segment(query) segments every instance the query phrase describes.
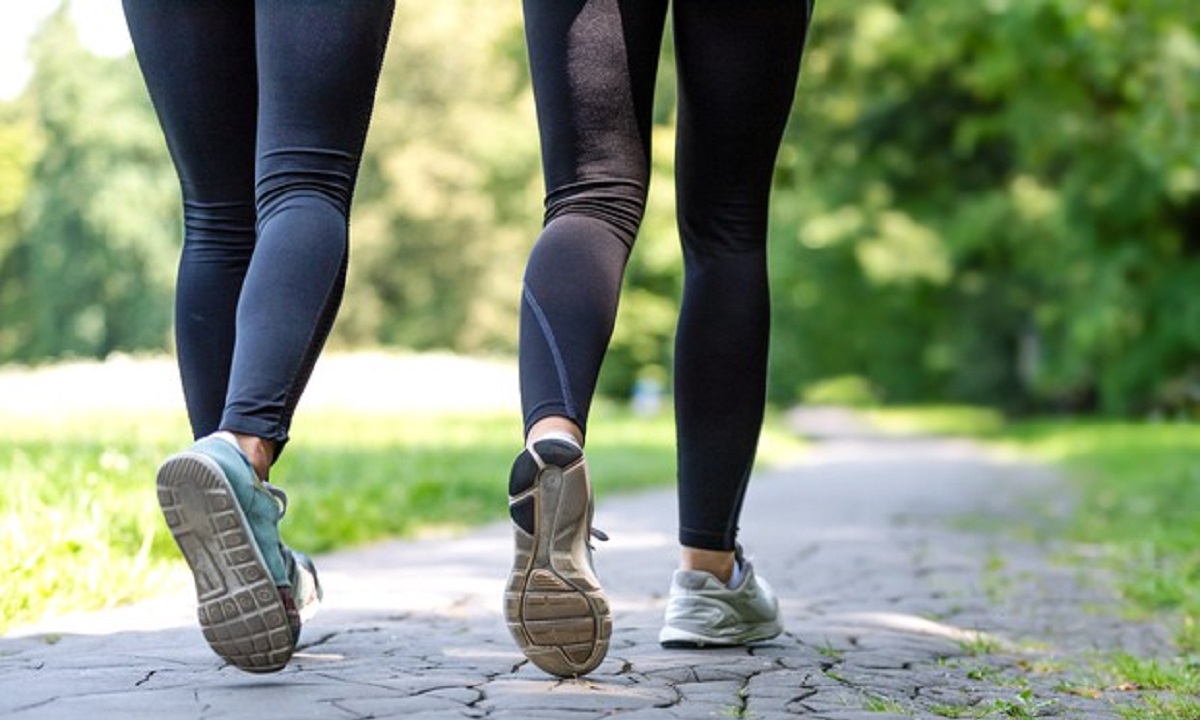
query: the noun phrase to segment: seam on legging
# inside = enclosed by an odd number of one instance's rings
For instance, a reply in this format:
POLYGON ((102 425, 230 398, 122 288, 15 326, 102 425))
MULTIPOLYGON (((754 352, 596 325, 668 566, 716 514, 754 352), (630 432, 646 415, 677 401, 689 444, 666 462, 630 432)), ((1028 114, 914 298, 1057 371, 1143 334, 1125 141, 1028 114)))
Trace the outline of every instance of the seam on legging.
POLYGON ((524 299, 529 305, 531 310, 546 341, 552 357, 566 409, 572 418, 578 417, 578 412, 569 387, 567 370, 549 322, 529 287, 525 285, 523 293, 524 299))

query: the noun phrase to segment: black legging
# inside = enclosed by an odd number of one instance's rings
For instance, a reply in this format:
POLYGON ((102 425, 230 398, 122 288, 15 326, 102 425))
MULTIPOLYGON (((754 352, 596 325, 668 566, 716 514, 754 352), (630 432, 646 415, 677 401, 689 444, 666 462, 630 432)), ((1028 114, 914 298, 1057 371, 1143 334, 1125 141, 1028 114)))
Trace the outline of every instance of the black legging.
MULTIPOLYGON (((678 440, 680 543, 695 548, 731 551, 764 413, 769 320, 766 250, 768 203, 775 159, 792 102, 811 10, 810 0, 675 0, 673 22, 679 88, 676 159, 678 219, 685 265, 685 286, 676 339, 674 385, 678 440)), ((565 416, 584 428, 600 365, 612 332, 623 272, 642 217, 648 184, 653 92, 668 0, 524 0, 526 31, 540 131, 547 192, 545 226, 528 262, 521 308, 520 379, 526 430, 545 416, 565 416)))
POLYGON ((186 226, 176 292, 176 337, 179 362, 192 432, 198 437, 223 429, 286 443, 292 414, 337 313, 344 287, 348 247, 348 215, 393 10, 394 0, 125 0, 124 6, 136 53, 181 182, 186 226))

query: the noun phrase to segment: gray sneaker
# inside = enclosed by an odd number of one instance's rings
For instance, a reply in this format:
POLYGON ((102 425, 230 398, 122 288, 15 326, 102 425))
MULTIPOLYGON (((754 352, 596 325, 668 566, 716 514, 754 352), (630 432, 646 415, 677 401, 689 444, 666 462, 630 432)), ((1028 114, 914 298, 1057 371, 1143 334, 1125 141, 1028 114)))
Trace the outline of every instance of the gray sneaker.
POLYGON ((708 646, 734 646, 774 638, 783 631, 779 619, 778 602, 772 590, 765 580, 757 578, 749 561, 739 558, 743 575, 738 587, 730 588, 708 572, 676 570, 671 584, 664 625, 659 635, 659 643, 665 648, 702 648, 708 646))
POLYGON ((564 677, 580 676, 596 668, 606 656, 612 628, 610 608, 593 569, 589 537, 595 533, 591 527, 593 509, 591 488, 586 462, 579 447, 559 440, 542 440, 525 449, 515 460, 510 477, 510 508, 515 542, 514 564, 505 590, 504 611, 509 631, 526 657, 545 672, 564 677))
POLYGON ((282 545, 277 526, 287 508, 286 494, 258 478, 245 456, 229 442, 212 436, 198 441, 188 450, 172 456, 161 465, 157 477, 158 499, 169 529, 193 573, 198 604, 197 613, 202 632, 215 653, 243 671, 261 673, 282 670, 296 649, 302 621, 314 614, 322 592, 311 559, 282 545))

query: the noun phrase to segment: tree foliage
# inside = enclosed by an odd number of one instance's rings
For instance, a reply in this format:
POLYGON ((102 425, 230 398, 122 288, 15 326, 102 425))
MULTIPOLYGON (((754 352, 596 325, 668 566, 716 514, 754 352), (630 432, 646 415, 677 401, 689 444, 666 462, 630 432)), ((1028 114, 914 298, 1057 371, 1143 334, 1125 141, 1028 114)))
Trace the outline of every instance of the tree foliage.
MULTIPOLYGON (((821 0, 817 9, 794 114, 779 158, 772 212, 772 277, 775 308, 771 395, 788 403, 822 380, 855 375, 886 399, 977 401, 1019 410, 1098 409, 1116 413, 1196 407, 1200 383, 1200 142, 1200 6, 1190 0, 988 0, 976 4, 939 0, 821 0)), ((481 0, 399 7, 352 217, 351 278, 333 342, 343 346, 395 345, 474 352, 513 352, 522 265, 540 226, 542 180, 518 6, 481 0)), ((0 108, 0 362, 167 347, 170 285, 179 242, 178 193, 158 128, 131 59, 98 59, 81 50, 62 12, 48 20, 33 51, 37 74, 24 96, 0 108)), ((654 125, 654 176, 647 218, 633 257, 602 388, 624 394, 639 375, 666 377, 681 280, 673 207, 673 69, 668 38, 654 125)))
POLYGON ((523 264, 541 216, 541 178, 530 88, 527 76, 519 8, 486 0, 463 0, 417 7, 398 7, 353 213, 350 287, 334 340, 347 344, 392 344, 421 349, 446 348, 464 352, 511 352, 516 332, 516 310, 523 264))
POLYGON ((908 0, 884 0, 868 3, 827 2, 820 8, 801 86, 801 100, 781 159, 776 194, 778 334, 774 395, 786 398, 807 382, 847 372, 862 374, 893 399, 981 400, 1018 409, 1093 408, 1124 412, 1184 401, 1200 378, 1200 305, 1194 298, 1200 283, 1200 35, 1200 8, 1186 0, 1094 3, 1081 0, 993 0, 980 4, 908 0))
POLYGON ((48 19, 30 48, 36 69, 28 92, 17 105, 6 109, 0 133, 4 188, 0 193, 0 308, 3 312, 0 358, 28 361, 60 356, 103 356, 115 351, 164 346, 168 339, 171 289, 175 251, 168 238, 177 234, 176 183, 152 113, 131 58, 111 59, 92 57, 80 45, 64 9, 48 19))

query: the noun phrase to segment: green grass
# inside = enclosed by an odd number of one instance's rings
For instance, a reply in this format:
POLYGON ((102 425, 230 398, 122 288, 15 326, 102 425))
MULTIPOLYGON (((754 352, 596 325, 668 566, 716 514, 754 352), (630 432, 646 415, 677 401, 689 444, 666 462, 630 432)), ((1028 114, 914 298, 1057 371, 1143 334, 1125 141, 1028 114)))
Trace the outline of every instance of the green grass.
POLYGON ((997 699, 992 702, 991 707, 992 713, 1001 717, 1024 719, 1039 717, 1047 710, 1054 705, 1053 701, 1043 700, 1038 699, 1031 690, 1023 690, 1011 699, 997 699))
POLYGON ((871 712, 908 715, 910 711, 905 705, 893 699, 881 696, 869 696, 864 699, 863 708, 866 712, 871 712))
POLYGON ((962 718, 984 718, 990 711, 986 708, 980 708, 968 705, 935 704, 928 709, 934 716, 957 719, 962 718))
POLYGON ((1109 664, 1110 683, 1115 686, 1127 685, 1146 690, 1172 690, 1185 694, 1194 696, 1200 693, 1200 670, 1180 659, 1173 661, 1140 658, 1120 652, 1112 657, 1109 664))
POLYGON ((938 406, 903 407, 880 407, 861 410, 867 420, 880 429, 893 433, 952 436, 990 437, 1002 432, 1007 428, 1003 415, 991 409, 969 406, 942 405, 938 406))
POLYGON ((1177 614, 1176 640, 1183 652, 1200 652, 1200 522, 1196 522, 1200 501, 1200 424, 1038 422, 1015 425, 1005 433, 1006 443, 1049 461, 1061 463, 1068 469, 1079 491, 1079 504, 1067 531, 1073 540, 1100 545, 1121 579, 1121 587, 1133 610, 1145 613, 1168 611, 1177 614))
MULTIPOLYGON (((1196 512, 1200 505, 1200 425, 1193 423, 1117 422, 1071 420, 1021 422, 976 433, 1011 450, 1065 467, 1077 491, 1078 505, 1062 531, 1067 539, 1099 547, 1109 567, 1114 569, 1130 615, 1164 619, 1173 629, 1178 655, 1171 658, 1138 658, 1116 652, 1099 662, 1109 687, 1146 691, 1119 711, 1128 720, 1167 720, 1200 717, 1200 706, 1195 699, 1200 687, 1195 659, 1200 650, 1200 523, 1196 512)), ((1030 709, 1027 703, 1016 702, 994 710, 1019 718, 1030 709)))
MULTIPOLYGON (((0 595, 0 633, 47 615, 112 606, 185 586, 189 577, 156 507, 153 477, 163 457, 186 446, 189 435, 182 414, 106 416, 59 418, 0 415, 0 471, 5 491, 0 497, 0 572, 5 590, 0 595)), ((506 517, 508 469, 521 441, 519 417, 495 416, 340 414, 325 411, 298 415, 293 438, 271 478, 287 490, 292 502, 282 528, 290 544, 314 553, 389 537, 414 536, 427 531, 453 531, 506 517)), ((673 424, 668 416, 644 420, 602 404, 594 409, 588 452, 598 500, 615 493, 672 485, 674 478, 673 424)), ((800 447, 772 420, 764 433, 760 465, 792 456, 800 447)))
POLYGON ((44 615, 120 603, 178 585, 181 577, 169 552, 173 544, 161 524, 153 496, 153 471, 164 454, 176 444, 165 441, 168 436, 186 437, 183 423, 173 417, 152 417, 136 424, 109 417, 65 419, 0 417, 0 477, 4 477, 4 492, 0 497, 0 577, 4 578, 5 591, 0 594, 0 630, 44 615))
MULTIPOLYGON (((1129 616, 1156 617, 1173 628, 1177 652, 1174 658, 1139 658, 1117 653, 1101 659, 1099 669, 1108 688, 1127 688, 1140 694, 1119 711, 1128 720, 1169 720, 1200 717, 1198 669, 1200 654, 1200 462, 1200 424, 1181 422, 1128 422, 1072 419, 1007 422, 1000 414, 986 409, 950 406, 866 409, 863 414, 879 428, 900 433, 933 434, 972 437, 1016 454, 1062 466, 1071 478, 1078 500, 1072 516, 1052 531, 1062 538, 1099 548, 1107 566, 1115 571, 1129 616)), ((1020 695, 983 709, 989 716, 1030 717, 1045 709, 1042 703, 1031 696, 1020 695)), ((990 648, 964 646, 964 650, 987 652, 990 648)))
POLYGON ((1002 643, 996 638, 985 633, 976 633, 972 637, 959 640, 958 645, 965 656, 974 657, 996 654, 1003 649, 1002 643))

